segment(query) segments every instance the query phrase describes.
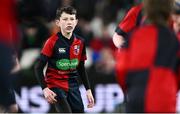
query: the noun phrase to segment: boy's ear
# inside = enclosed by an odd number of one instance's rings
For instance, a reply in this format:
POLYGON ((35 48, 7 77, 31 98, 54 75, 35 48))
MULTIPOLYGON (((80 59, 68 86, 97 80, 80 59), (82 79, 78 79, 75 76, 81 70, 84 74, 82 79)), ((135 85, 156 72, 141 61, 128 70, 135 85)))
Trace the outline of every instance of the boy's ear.
POLYGON ((58 26, 59 24, 59 20, 55 20, 56 25, 58 26))

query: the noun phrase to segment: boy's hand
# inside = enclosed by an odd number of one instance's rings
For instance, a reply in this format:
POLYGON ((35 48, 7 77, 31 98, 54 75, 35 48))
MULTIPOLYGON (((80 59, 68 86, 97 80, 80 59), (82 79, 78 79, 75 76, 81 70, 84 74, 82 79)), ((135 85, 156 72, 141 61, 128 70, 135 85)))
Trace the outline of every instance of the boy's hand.
POLYGON ((54 103, 58 101, 54 98, 57 96, 52 90, 51 90, 47 87, 43 89, 43 93, 45 98, 48 102, 49 103, 53 104, 54 103))
POLYGON ((87 100, 88 98, 88 103, 87 107, 90 108, 92 108, 94 105, 94 99, 92 93, 90 89, 89 88, 86 92, 87 100))

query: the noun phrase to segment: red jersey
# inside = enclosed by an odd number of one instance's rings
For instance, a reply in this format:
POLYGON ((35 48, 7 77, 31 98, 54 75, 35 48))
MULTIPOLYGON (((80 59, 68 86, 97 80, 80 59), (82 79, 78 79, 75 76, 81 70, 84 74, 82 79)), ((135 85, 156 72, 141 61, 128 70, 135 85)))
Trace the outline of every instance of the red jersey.
POLYGON ((117 63, 116 68, 118 81, 127 96, 127 111, 130 112, 176 112, 176 96, 178 91, 179 77, 177 72, 179 57, 178 59, 179 44, 178 40, 173 32, 169 29, 165 27, 161 26, 150 25, 146 25, 139 28, 134 31, 130 37, 126 46, 119 51, 117 55, 117 63))
POLYGON ((49 88, 56 87, 60 88, 67 91, 69 88, 69 84, 68 79, 73 78, 77 78, 79 75, 77 68, 79 64, 81 61, 85 61, 87 59, 86 54, 85 46, 84 41, 82 38, 74 34, 72 36, 70 39, 70 40, 66 38, 59 32, 58 33, 50 37, 46 42, 41 52, 41 54, 46 56, 49 58, 48 62, 48 66, 46 72, 45 80, 49 88))

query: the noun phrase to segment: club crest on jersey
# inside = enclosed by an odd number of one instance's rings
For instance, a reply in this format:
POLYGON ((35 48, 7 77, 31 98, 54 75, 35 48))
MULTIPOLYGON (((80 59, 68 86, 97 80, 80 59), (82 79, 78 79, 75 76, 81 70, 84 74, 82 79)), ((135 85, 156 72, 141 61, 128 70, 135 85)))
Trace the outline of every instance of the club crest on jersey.
POLYGON ((59 48, 58 51, 59 49, 59 53, 65 53, 66 52, 65 48, 59 48))
POLYGON ((74 54, 77 55, 79 54, 80 49, 80 45, 75 45, 74 48, 74 54))

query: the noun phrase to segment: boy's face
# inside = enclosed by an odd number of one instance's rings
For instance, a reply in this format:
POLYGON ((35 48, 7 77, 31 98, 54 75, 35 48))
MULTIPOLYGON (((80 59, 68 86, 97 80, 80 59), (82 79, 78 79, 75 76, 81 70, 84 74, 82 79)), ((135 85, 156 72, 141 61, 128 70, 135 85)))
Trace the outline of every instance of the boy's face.
POLYGON ((56 22, 57 26, 59 26, 61 30, 61 32, 65 33, 69 33, 73 32, 74 29, 77 24, 78 20, 76 19, 76 15, 74 14, 70 15, 72 14, 68 14, 64 12, 61 14, 61 16, 58 21, 57 19, 56 22))

